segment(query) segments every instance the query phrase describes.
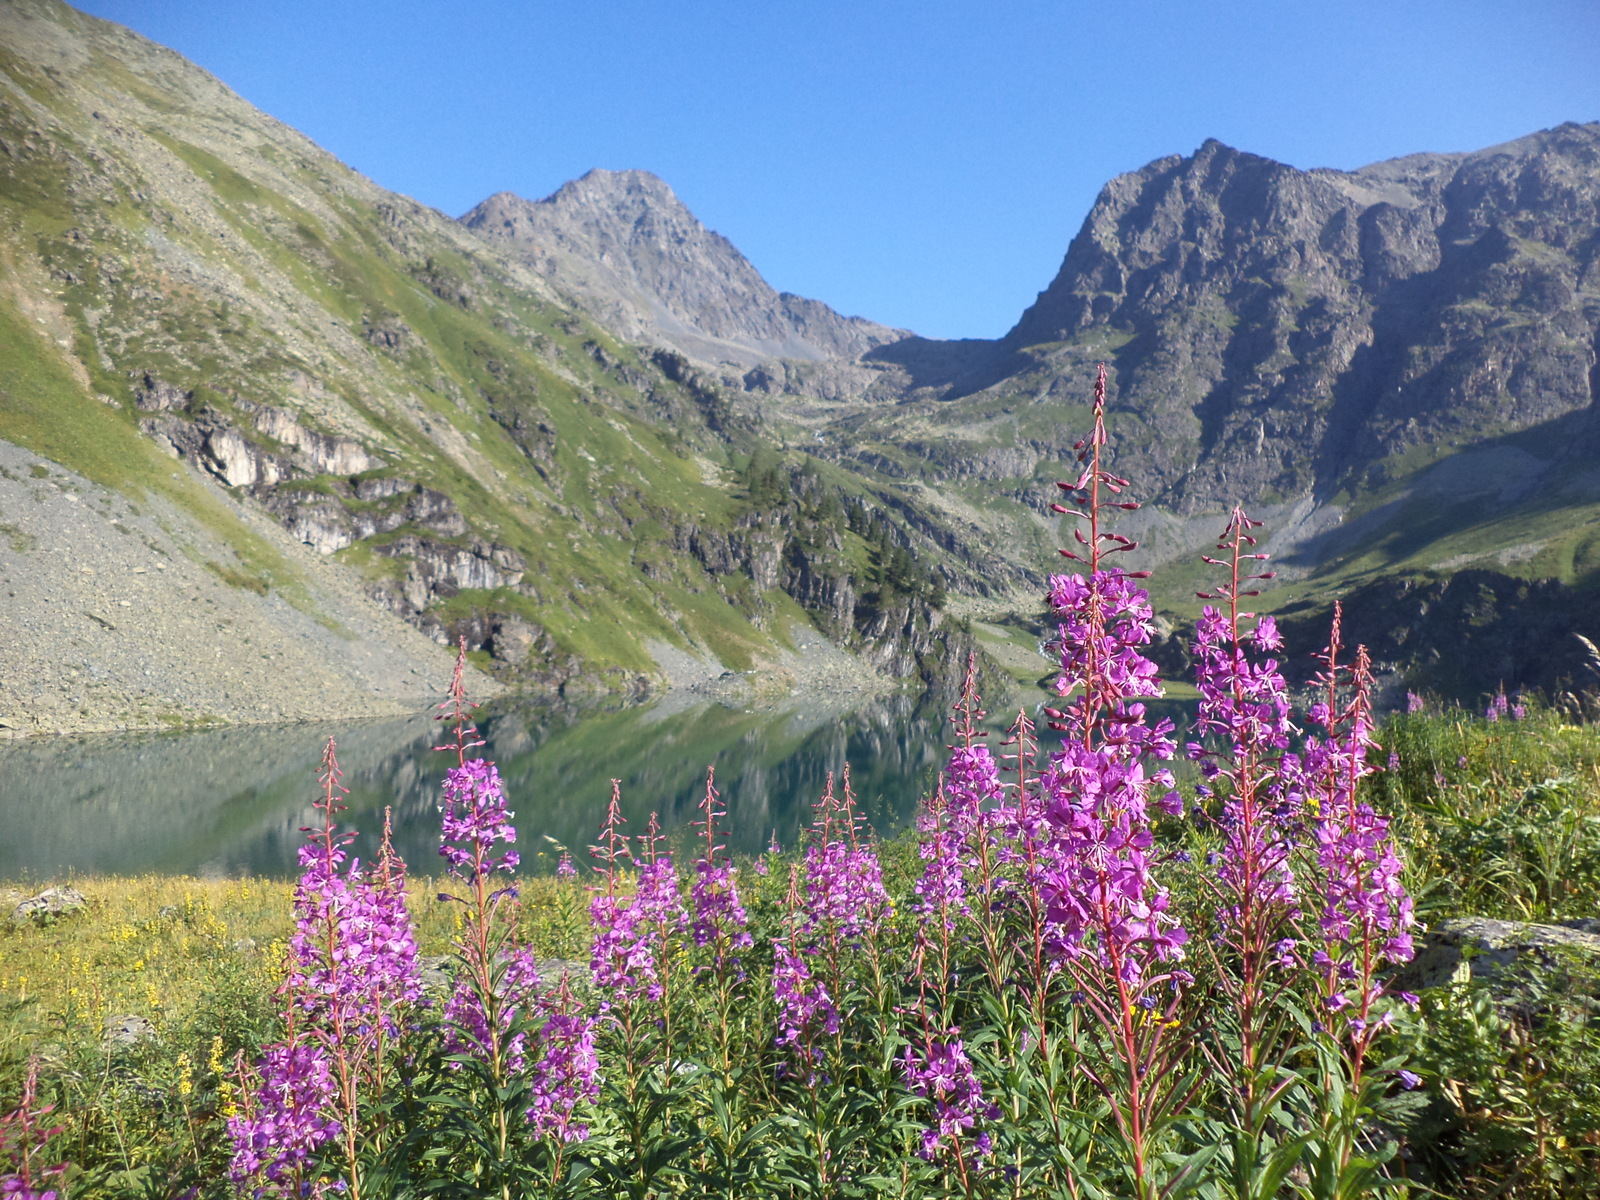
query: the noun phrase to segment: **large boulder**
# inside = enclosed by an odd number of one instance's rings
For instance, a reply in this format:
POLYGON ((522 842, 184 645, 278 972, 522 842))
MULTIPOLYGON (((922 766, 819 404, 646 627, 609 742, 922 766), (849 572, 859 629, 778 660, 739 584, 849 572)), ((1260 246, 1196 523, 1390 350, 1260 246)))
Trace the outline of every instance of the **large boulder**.
POLYGON ((33 896, 23 900, 14 907, 11 920, 17 924, 54 919, 81 910, 86 904, 85 897, 72 886, 56 886, 45 889, 33 896))
POLYGON ((1446 985, 1456 978, 1464 962, 1471 980, 1492 984, 1505 983, 1520 973, 1551 968, 1562 952, 1579 955, 1600 973, 1600 920, 1583 919, 1552 925, 1467 917, 1441 921, 1429 931, 1415 958, 1394 977, 1391 990, 1415 991, 1446 985))

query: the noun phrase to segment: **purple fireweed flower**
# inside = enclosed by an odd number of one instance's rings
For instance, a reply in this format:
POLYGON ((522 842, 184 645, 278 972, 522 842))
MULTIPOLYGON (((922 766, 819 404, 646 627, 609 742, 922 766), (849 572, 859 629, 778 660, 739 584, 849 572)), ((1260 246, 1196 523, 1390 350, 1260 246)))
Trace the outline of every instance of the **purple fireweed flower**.
POLYGON ((563 850, 557 865, 556 873, 558 878, 565 880, 577 878, 577 872, 569 851, 563 850))
POLYGON ((1272 652, 1281 651, 1283 647, 1282 637, 1276 626, 1275 618, 1269 615, 1265 615, 1258 618, 1253 638, 1256 648, 1264 652, 1272 652))
POLYGON ((749 917, 741 903, 735 880, 737 870, 729 862, 715 863, 701 858, 695 864, 695 876, 691 886, 691 902, 693 913, 690 929, 695 944, 702 947, 726 939, 737 949, 749 949, 754 943, 747 929, 749 917))
POLYGON ((260 1086, 249 1112, 228 1119, 228 1132, 235 1148, 229 1171, 235 1182, 244 1182, 260 1174, 271 1184, 280 1184, 307 1165, 319 1149, 342 1134, 342 1125, 335 1117, 335 1085, 327 1052, 321 1045, 301 1041, 267 1046, 260 1067, 260 1086))
POLYGON ((823 981, 812 973, 805 959, 813 950, 796 947, 793 935, 787 939, 774 941, 773 989, 778 1009, 779 1032, 775 1044, 811 1054, 814 1060, 821 1058, 821 1051, 813 1045, 819 1035, 836 1035, 840 1029, 839 1013, 823 981))
MULTIPOLYGON (((1261 921, 1294 905, 1296 894, 1287 824, 1296 809, 1295 790, 1284 783, 1293 777, 1293 764, 1285 771, 1284 754, 1291 730, 1287 689, 1275 659, 1252 662, 1246 646, 1264 650, 1282 646, 1275 625, 1262 626, 1271 618, 1257 618, 1253 635, 1239 628, 1251 615, 1237 613, 1234 592, 1247 545, 1255 544, 1248 531, 1258 524, 1236 509, 1218 549, 1232 551, 1232 579, 1217 590, 1230 603, 1227 611, 1207 605, 1197 623, 1193 653, 1200 700, 1195 728, 1198 734, 1218 736, 1229 745, 1220 757, 1196 740, 1185 749, 1209 780, 1227 782, 1217 822, 1225 837, 1225 848, 1218 860, 1219 878, 1228 901, 1219 915, 1225 924, 1250 926, 1240 931, 1254 950, 1263 950, 1261 921)), ((1285 957, 1281 950, 1272 957, 1280 963, 1285 957)))
POLYGON ((984 1120, 996 1120, 1000 1115, 998 1107, 984 1100, 982 1086, 967 1055, 959 1030, 951 1028, 942 1039, 924 1037, 920 1053, 908 1044, 900 1056, 901 1068, 909 1089, 932 1104, 934 1124, 923 1132, 921 1157, 931 1160, 945 1141, 954 1143, 984 1120))
POLYGON ((1084 714, 1117 706, 1136 697, 1154 697, 1162 694, 1155 664, 1137 651, 1153 639, 1153 614, 1146 591, 1122 571, 1102 570, 1086 575, 1052 575, 1048 597, 1057 617, 1061 672, 1055 688, 1061 696, 1076 696, 1067 709, 1081 709, 1084 714))
MULTIPOLYGON (((1359 799, 1359 781, 1371 771, 1365 759, 1374 743, 1369 703, 1370 673, 1365 648, 1359 648, 1352 674, 1355 697, 1341 715, 1345 730, 1342 736, 1331 722, 1326 740, 1307 739, 1306 762, 1320 785, 1319 807, 1314 825, 1321 904, 1319 922, 1325 949, 1316 959, 1324 972, 1324 995, 1331 1008, 1354 1002, 1363 1022, 1371 1004, 1384 992, 1376 977, 1381 967, 1410 961, 1414 952, 1410 930, 1415 926, 1412 901, 1402 882, 1403 866, 1385 818, 1359 799), (1353 986, 1353 1000, 1344 993, 1353 986)), ((1338 629, 1330 650, 1328 680, 1338 680, 1331 667, 1338 629)))
MULTIPOLYGON (((533 1103, 524 1115, 538 1134, 571 1143, 588 1137, 588 1127, 572 1118, 577 1105, 598 1099, 598 1062, 594 1044, 596 1019, 582 1012, 564 977, 555 990, 542 990, 533 951, 523 946, 506 955, 496 983, 497 1017, 507 1073, 528 1075, 533 1103)), ((470 981, 460 981, 445 1006, 444 1047, 447 1053, 472 1056, 486 1062, 490 1051, 489 1022, 478 992, 470 981)))
POLYGON ((540 998, 539 1009, 545 1018, 537 1033, 537 1042, 530 1052, 532 1104, 524 1114, 538 1135, 569 1143, 588 1139, 588 1125, 573 1119, 579 1103, 594 1103, 599 1097, 599 1065, 595 1047, 596 1019, 581 1012, 564 979, 559 989, 540 998))
POLYGON ((1425 702, 1423 697, 1414 692, 1408 691, 1406 697, 1406 712, 1409 714, 1414 714, 1422 712, 1425 706, 1425 702))
MULTIPOLYGON (((1246 635, 1237 638, 1241 645, 1235 646, 1235 631, 1227 615, 1208 605, 1197 623, 1194 650, 1197 689, 1202 693, 1195 730, 1200 734, 1218 734, 1230 740, 1236 747, 1257 750, 1286 748, 1290 731, 1288 690, 1275 660, 1269 658, 1259 663, 1250 662, 1244 647, 1251 639, 1246 635)), ((1199 757, 1196 746, 1189 747, 1191 757, 1199 757)))
POLYGON ((1128 983, 1142 979, 1149 962, 1181 959, 1187 934, 1168 912, 1168 895, 1152 878, 1148 853, 1154 841, 1147 809, 1149 782, 1141 763, 1126 761, 1116 747, 1090 749, 1068 741, 1041 778, 1052 839, 1043 849, 1039 877, 1054 953, 1076 958, 1090 952, 1103 967, 1114 967, 1128 983))
POLYGON ((296 929, 290 940, 288 991, 321 1031, 357 1050, 365 1047, 353 1044, 371 1039, 376 1024, 392 1035, 396 1030, 394 1006, 417 1001, 421 995, 414 930, 408 912, 404 887, 404 864, 393 852, 387 813, 378 870, 365 873, 344 852, 354 833, 336 833, 332 815, 342 809, 340 773, 332 739, 324 752, 323 774, 324 794, 315 804, 324 817, 322 827, 308 830, 308 841, 298 851, 302 870, 292 901, 296 929))
MULTIPOLYGON (((499 965, 493 981, 501 1046, 506 1070, 513 1073, 520 1072, 524 1067, 526 1034, 519 1031, 507 1041, 505 1037, 526 1007, 538 997, 540 979, 533 951, 526 947, 517 947, 508 952, 499 965)), ((489 1019, 476 980, 463 977, 456 984, 443 1010, 443 1040, 445 1053, 455 1055, 470 1055, 486 1062, 490 1060, 491 1046, 489 1019)))
POLYGON ((716 965, 720 971, 727 963, 727 949, 749 949, 754 942, 747 930, 748 916, 741 902, 736 883, 736 870, 731 863, 719 860, 719 852, 725 848, 717 842, 717 822, 724 814, 714 782, 714 768, 708 768, 705 796, 700 806, 703 817, 704 851, 695 863, 691 891, 692 919, 689 930, 697 947, 714 946, 716 965))
POLYGON ((440 853, 449 863, 451 873, 469 882, 497 871, 512 871, 520 862, 517 852, 508 850, 497 856, 492 852, 499 843, 515 843, 516 831, 510 820, 506 797, 495 764, 484 759, 472 759, 448 770, 444 784, 441 811, 442 835, 440 853))
POLYGON ((683 929, 687 918, 671 858, 663 855, 641 867, 633 896, 597 895, 591 903, 591 925, 594 935, 591 947, 591 971, 596 987, 616 1000, 630 1002, 641 998, 654 1002, 664 995, 659 966, 665 936, 683 929))
POLYGON ((950 824, 960 835, 969 836, 981 828, 984 807, 1002 799, 1003 792, 998 765, 986 745, 977 744, 969 746, 958 746, 952 750, 945 772, 946 809, 950 824))
POLYGON ((392 1007, 399 1002, 415 1002, 422 996, 414 929, 408 914, 402 878, 387 880, 358 872, 354 863, 348 877, 303 875, 295 896, 296 931, 290 941, 290 988, 310 1016, 330 1018, 337 1012, 347 1026, 351 1020, 381 1020, 387 1032, 395 1032, 392 1007))
POLYGON ((966 871, 972 866, 967 839, 957 829, 950 827, 947 795, 941 786, 917 820, 923 836, 919 845, 919 855, 927 865, 914 887, 916 899, 915 912, 927 919, 941 918, 947 931, 954 931, 956 916, 971 913, 967 900, 966 871))
POLYGON ((841 841, 835 840, 809 846, 805 855, 804 890, 805 931, 809 933, 825 925, 849 941, 857 941, 875 933, 891 909, 890 899, 882 881, 881 867, 874 851, 865 846, 852 847, 841 841))
MULTIPOLYGON (((1095 386, 1094 431, 1079 444, 1080 474, 1076 481, 1059 485, 1079 508, 1057 510, 1075 514, 1088 525, 1074 536, 1087 553, 1063 552, 1087 568, 1080 574, 1051 576, 1048 599, 1058 624, 1059 673, 1055 691, 1068 699, 1060 710, 1050 709, 1051 727, 1066 735, 1062 749, 1052 754, 1038 781, 1039 810, 1045 824, 1034 870, 1053 956, 1075 962, 1080 981, 1088 981, 1081 964, 1094 963, 1110 975, 1137 986, 1153 962, 1180 959, 1187 934, 1168 912, 1168 896, 1151 875, 1149 853, 1154 841, 1149 810, 1153 789, 1172 790, 1170 772, 1153 764, 1173 757, 1172 722, 1148 723, 1142 698, 1162 695, 1155 665, 1140 650, 1155 639, 1154 619, 1148 595, 1132 574, 1102 565, 1109 556, 1135 547, 1127 537, 1101 531, 1105 493, 1117 494, 1127 485, 1103 466, 1105 374, 1103 367, 1095 386)), ((1162 811, 1176 810, 1174 799, 1163 796, 1162 811)))
POLYGON ((1400 879, 1404 867, 1387 832, 1388 821, 1365 804, 1356 804, 1317 823, 1318 861, 1324 872, 1324 908, 1320 921, 1325 941, 1349 945, 1376 938, 1382 958, 1394 964, 1409 961, 1413 954, 1409 930, 1414 924, 1411 901, 1400 879))

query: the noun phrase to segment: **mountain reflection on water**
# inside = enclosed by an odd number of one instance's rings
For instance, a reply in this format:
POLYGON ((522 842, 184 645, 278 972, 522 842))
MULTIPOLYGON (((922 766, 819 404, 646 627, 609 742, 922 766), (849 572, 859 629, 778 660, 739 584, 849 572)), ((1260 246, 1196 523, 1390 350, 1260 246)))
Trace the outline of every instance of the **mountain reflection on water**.
MULTIPOLYGON (((393 807, 396 845, 415 872, 437 871, 439 789, 452 757, 432 750, 443 729, 427 715, 360 724, 283 726, 19 742, 0 746, 0 878, 153 871, 221 875, 293 875, 302 827, 313 820, 319 759, 328 736, 336 737, 349 808, 342 819, 362 834, 352 852, 370 860, 386 806, 393 807)), ((727 814, 728 843, 736 852, 757 853, 773 834, 792 846, 830 772, 840 775, 848 762, 861 811, 883 833, 908 823, 944 759, 947 734, 944 711, 895 694, 843 712, 816 704, 749 712, 707 703, 684 708, 673 696, 656 705, 585 714, 522 703, 481 709, 477 720, 487 744, 476 752, 497 762, 514 810, 525 869, 554 867, 547 835, 572 848, 580 864, 603 819, 613 778, 619 779, 629 832, 642 832, 653 810, 669 832, 695 820, 708 765, 714 765, 727 814)))

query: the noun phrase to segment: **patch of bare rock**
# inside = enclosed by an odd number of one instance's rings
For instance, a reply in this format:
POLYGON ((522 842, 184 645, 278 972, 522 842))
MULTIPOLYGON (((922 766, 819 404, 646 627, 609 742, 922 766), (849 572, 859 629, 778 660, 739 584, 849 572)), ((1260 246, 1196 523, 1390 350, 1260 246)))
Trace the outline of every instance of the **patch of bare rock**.
MULTIPOLYGON (((7 442, 0 442, 0 601, 7 617, 0 625, 0 737, 189 726, 385 716, 417 711, 442 693, 453 665, 450 650, 365 598, 357 575, 302 545, 266 516, 244 507, 196 473, 221 504, 280 556, 298 580, 261 581, 221 535, 156 495, 133 501, 7 442)), ((487 676, 475 675, 470 687, 481 698, 499 689, 487 676)))

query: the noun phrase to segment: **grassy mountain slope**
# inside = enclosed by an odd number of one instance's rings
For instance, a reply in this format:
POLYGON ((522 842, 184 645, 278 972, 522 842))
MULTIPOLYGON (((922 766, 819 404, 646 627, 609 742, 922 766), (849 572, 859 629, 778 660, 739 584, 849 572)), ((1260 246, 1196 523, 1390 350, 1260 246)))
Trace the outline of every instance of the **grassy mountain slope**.
POLYGON ((252 578, 293 597, 298 573, 210 503, 205 475, 362 578, 373 599, 441 641, 465 635, 487 664, 513 680, 638 688, 662 677, 651 646, 674 646, 736 671, 782 662, 789 622, 810 620, 793 591, 838 638, 876 654, 879 667, 916 661, 940 635, 938 615, 910 588, 885 587, 882 559, 909 535, 864 479, 836 470, 825 490, 881 517, 889 532, 875 542, 845 530, 807 548, 805 507, 788 494, 803 455, 776 455, 781 492, 758 505, 741 481, 764 440, 758 422, 679 356, 628 345, 578 311, 535 272, 443 215, 376 187, 168 50, 48 0, 10 0, 0 7, 0 256, 8 324, 42 312, 51 336, 20 338, 9 347, 0 436, 133 496, 155 488, 236 543, 252 578), (163 453, 195 468, 173 478, 163 453))

